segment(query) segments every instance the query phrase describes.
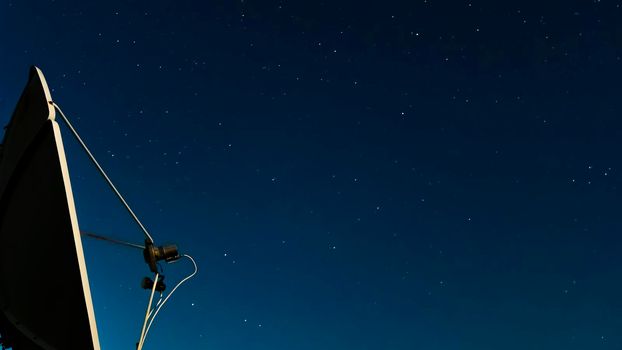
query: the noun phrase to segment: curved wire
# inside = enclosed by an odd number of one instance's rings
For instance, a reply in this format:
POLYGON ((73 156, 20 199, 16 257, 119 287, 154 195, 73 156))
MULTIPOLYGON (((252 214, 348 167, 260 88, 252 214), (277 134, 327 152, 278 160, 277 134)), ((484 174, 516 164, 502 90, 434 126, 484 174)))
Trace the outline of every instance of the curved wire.
POLYGON ((160 295, 159 299, 156 304, 150 311, 148 315, 148 317, 152 317, 151 316, 156 309, 161 303, 163 299, 163 293, 160 293, 160 295))
POLYGON ((79 135, 61 109, 55 102, 50 101, 50 102, 60 114, 62 118, 69 128, 74 136, 80 144, 96 167, 100 173, 105 179, 108 184, 115 193, 118 198, 123 204, 134 220, 140 227, 149 241, 153 243, 154 241, 152 237, 144 226, 127 203, 124 198, 114 185, 103 169, 99 164, 84 142, 82 140, 79 135))
MULTIPOLYGON (((162 303, 157 307, 149 323, 142 339, 141 343, 144 344, 145 341, 151 326, 154 320, 161 309, 176 290, 179 286, 194 276, 198 272, 198 268, 196 263, 194 259, 189 255, 183 253, 182 257, 186 257, 193 263, 194 267, 194 272, 187 276, 178 283, 171 291, 166 297, 162 303)), ((180 261, 178 260, 173 262, 180 261)))

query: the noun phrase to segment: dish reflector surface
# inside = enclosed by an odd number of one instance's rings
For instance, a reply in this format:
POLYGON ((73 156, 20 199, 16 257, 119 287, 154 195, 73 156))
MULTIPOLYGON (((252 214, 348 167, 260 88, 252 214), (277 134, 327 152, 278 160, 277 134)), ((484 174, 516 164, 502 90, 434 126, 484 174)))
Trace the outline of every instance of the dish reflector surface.
POLYGON ((0 332, 3 342, 17 350, 42 349, 59 349, 100 350, 90 290, 68 170, 60 130, 56 121, 49 90, 42 72, 38 68, 33 67, 26 87, 19 101, 6 131, 0 157, 0 332))

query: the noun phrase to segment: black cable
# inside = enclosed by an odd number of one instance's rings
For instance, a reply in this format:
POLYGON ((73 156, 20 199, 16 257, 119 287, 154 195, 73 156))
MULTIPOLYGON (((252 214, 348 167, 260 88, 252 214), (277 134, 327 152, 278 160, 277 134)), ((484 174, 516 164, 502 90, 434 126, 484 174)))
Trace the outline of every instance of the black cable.
POLYGON ((141 245, 128 242, 111 238, 99 235, 89 232, 81 230, 80 233, 85 236, 96 239, 110 242, 112 243, 121 245, 133 248, 144 250, 146 248, 145 247, 141 245))

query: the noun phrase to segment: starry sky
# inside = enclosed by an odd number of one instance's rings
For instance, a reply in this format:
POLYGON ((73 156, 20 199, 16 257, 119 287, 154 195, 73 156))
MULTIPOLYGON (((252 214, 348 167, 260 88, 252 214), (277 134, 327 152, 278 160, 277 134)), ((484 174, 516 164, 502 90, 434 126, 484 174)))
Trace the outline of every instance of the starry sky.
MULTIPOLYGON (((33 63, 44 71, 52 94, 158 243, 174 243, 197 259, 200 273, 172 297, 153 326, 144 349, 329 349, 462 350, 481 349, 620 349, 622 321, 621 152, 622 128, 622 1, 614 1, 344 1, 8 1, 0 0, 0 122, 7 123, 33 63)), ((131 349, 138 337, 149 293, 140 288, 140 280, 149 274, 140 251, 86 238, 83 241, 102 349, 131 349)), ((81 229, 141 244, 144 237, 64 127, 64 140, 81 229)), ((168 289, 193 269, 185 261, 163 267, 168 289)))

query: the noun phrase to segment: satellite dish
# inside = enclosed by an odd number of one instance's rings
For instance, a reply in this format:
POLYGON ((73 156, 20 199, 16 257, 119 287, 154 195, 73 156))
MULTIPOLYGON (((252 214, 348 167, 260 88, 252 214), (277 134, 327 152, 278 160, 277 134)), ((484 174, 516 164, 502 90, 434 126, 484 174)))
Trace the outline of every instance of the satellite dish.
POLYGON ((0 343, 18 350, 43 349, 65 349, 96 350, 100 349, 87 272, 62 138, 48 87, 42 72, 34 66, 30 71, 29 79, 6 130, 0 155, 0 336, 0 343))
POLYGON ((0 349, 11 347, 16 350, 65 350, 100 350, 97 330, 81 239, 81 235, 143 250, 143 256, 155 279, 146 278, 143 287, 151 292, 140 335, 136 348, 141 350, 151 327, 157 315, 176 290, 198 272, 197 264, 189 254, 179 254, 176 245, 156 246, 153 239, 82 140, 58 105, 53 102, 43 74, 38 68, 32 66, 28 81, 5 132, 3 143, 0 147, 0 349), (59 126, 55 120, 56 110, 115 194, 147 237, 143 246, 79 230, 64 148, 59 126), (165 289, 160 261, 170 263, 184 257, 193 264, 194 271, 178 282, 166 296, 153 305, 155 291, 162 293, 165 289))

